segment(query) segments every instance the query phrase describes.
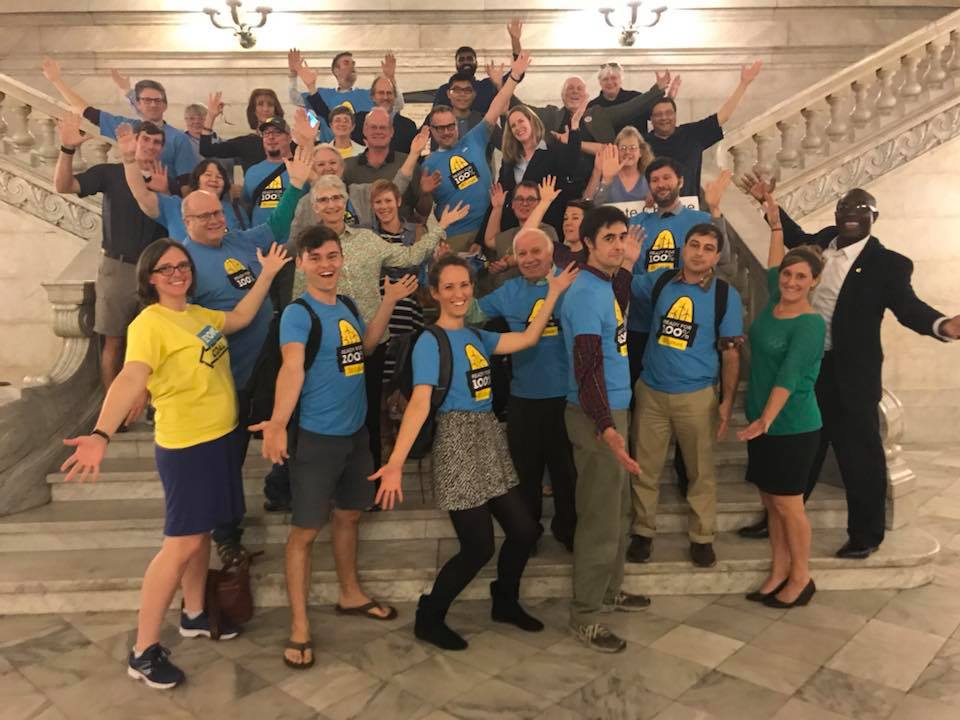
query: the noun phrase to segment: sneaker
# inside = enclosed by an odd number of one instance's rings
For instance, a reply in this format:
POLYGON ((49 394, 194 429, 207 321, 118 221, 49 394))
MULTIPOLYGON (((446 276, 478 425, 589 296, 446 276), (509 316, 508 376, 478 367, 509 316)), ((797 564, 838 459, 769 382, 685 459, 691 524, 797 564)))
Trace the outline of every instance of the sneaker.
MULTIPOLYGON (((212 637, 208 615, 205 611, 197 617, 191 620, 185 612, 181 612, 180 619, 180 635, 187 638, 202 637, 212 637)), ((240 628, 232 625, 228 623, 222 622, 220 628, 219 640, 228 640, 237 637, 240 633, 240 628)))
POLYGON ((604 601, 604 607, 608 610, 623 612, 636 612, 648 608, 651 603, 650 598, 644 595, 628 593, 621 591, 610 601, 604 601))
POLYGON ((156 689, 172 689, 185 680, 185 673, 167 659, 171 651, 156 643, 147 648, 138 658, 131 649, 128 659, 128 676, 139 681, 143 681, 147 686, 156 689))
POLYGON ((709 568, 717 565, 717 560, 712 543, 702 543, 690 542, 690 558, 693 564, 698 567, 709 568))
POLYGON ((589 648, 598 652, 615 653, 623 651, 626 646, 626 641, 611 632, 604 624, 575 624, 570 627, 580 640, 589 648))
POLYGON ((626 557, 627 561, 635 563, 647 563, 650 559, 652 548, 652 538, 638 535, 633 535, 626 553, 626 557))

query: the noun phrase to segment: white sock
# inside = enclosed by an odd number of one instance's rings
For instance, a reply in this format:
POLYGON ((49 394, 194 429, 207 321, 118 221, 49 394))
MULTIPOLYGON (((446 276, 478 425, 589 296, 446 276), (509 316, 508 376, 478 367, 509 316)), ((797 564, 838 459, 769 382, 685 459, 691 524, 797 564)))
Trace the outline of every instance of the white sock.
POLYGON ((192 620, 196 619, 203 614, 202 610, 194 613, 184 610, 184 613, 188 619, 192 620))
POLYGON ((139 659, 142 655, 144 651, 137 651, 135 645, 132 649, 134 656, 135 659, 139 659))

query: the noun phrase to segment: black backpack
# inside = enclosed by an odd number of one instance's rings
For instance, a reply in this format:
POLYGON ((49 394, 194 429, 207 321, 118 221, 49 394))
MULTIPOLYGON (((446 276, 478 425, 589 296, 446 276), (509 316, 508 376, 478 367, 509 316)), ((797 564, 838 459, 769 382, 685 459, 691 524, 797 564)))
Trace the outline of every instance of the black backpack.
MULTIPOLYGON (((279 340, 281 313, 277 313, 272 320, 263 347, 255 365, 248 388, 249 396, 249 405, 244 427, 269 420, 272 416, 275 397, 277 376, 282 365, 282 353, 279 340)), ((309 313, 311 323, 310 330, 305 346, 304 371, 309 370, 319 350, 322 339, 322 323, 307 301, 302 298, 297 298, 290 303, 300 305, 309 313)), ((343 295, 338 295, 337 299, 341 301, 359 321, 360 315, 353 299, 343 295)), ((295 434, 298 426, 299 401, 288 423, 288 437, 295 434)), ((292 448, 293 442, 292 437, 288 441, 292 448)))
MULTIPOLYGON (((394 358, 395 366, 394 374, 388 386, 388 393, 398 391, 409 401, 413 391, 413 350, 419 337, 425 332, 430 333, 437 342, 439 357, 439 366, 438 381, 432 390, 429 412, 408 454, 409 459, 421 459, 430 453, 434 439, 436 424, 435 420, 438 410, 445 400, 450 390, 453 372, 453 361, 451 344, 446 331, 435 324, 392 339, 388 354, 394 358)), ((481 336, 473 327, 469 329, 481 340, 481 336)))

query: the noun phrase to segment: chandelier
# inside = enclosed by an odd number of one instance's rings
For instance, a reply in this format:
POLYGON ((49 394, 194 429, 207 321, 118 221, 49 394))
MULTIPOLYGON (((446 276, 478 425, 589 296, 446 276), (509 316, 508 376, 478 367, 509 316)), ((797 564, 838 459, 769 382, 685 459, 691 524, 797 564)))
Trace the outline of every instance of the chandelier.
MULTIPOLYGON (((622 26, 619 40, 620 46, 630 47, 634 45, 637 34, 641 28, 649 28, 658 24, 663 13, 668 9, 665 5, 648 10, 652 16, 649 22, 645 24, 638 24, 638 14, 643 1, 631 1, 626 3, 630 10, 630 22, 622 26)), ((611 7, 599 8, 599 12, 603 15, 607 25, 612 28, 616 27, 610 17, 615 9, 611 7)))
POLYGON ((272 8, 264 6, 258 7, 253 11, 260 14, 259 24, 253 25, 240 21, 238 9, 242 5, 241 0, 226 0, 226 4, 230 9, 233 27, 219 24, 216 17, 221 13, 213 8, 204 8, 203 12, 208 15, 215 28, 233 30, 242 48, 247 49, 254 47, 256 40, 253 30, 264 26, 267 20, 267 16, 272 12, 272 8))

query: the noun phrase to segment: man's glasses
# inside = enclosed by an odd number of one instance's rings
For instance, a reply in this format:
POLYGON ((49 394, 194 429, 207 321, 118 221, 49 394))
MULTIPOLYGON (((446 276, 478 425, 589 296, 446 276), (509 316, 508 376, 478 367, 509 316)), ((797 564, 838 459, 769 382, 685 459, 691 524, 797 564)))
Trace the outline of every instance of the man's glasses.
POLYGON ((530 196, 524 197, 515 197, 512 201, 513 204, 520 204, 524 205, 529 204, 534 204, 539 202, 539 198, 530 196))
POLYGON ((155 267, 151 272, 153 274, 159 274, 165 277, 172 277, 175 272, 177 272, 182 275, 186 275, 192 272, 191 262, 185 261, 174 265, 166 264, 155 267))
POLYGON ((213 211, 202 213, 186 215, 184 217, 188 219, 196 219, 202 222, 207 222, 211 220, 224 217, 224 213, 222 209, 213 210, 213 211))
POLYGON ((450 132, 454 131, 457 126, 455 122, 450 124, 440 125, 430 125, 431 129, 441 133, 450 132))
POLYGON ((141 96, 137 98, 138 101, 148 105, 161 105, 165 103, 165 101, 162 97, 158 98, 141 96))
POLYGON ((454 86, 449 88, 451 93, 460 95, 467 94, 471 94, 475 92, 473 86, 454 86))

